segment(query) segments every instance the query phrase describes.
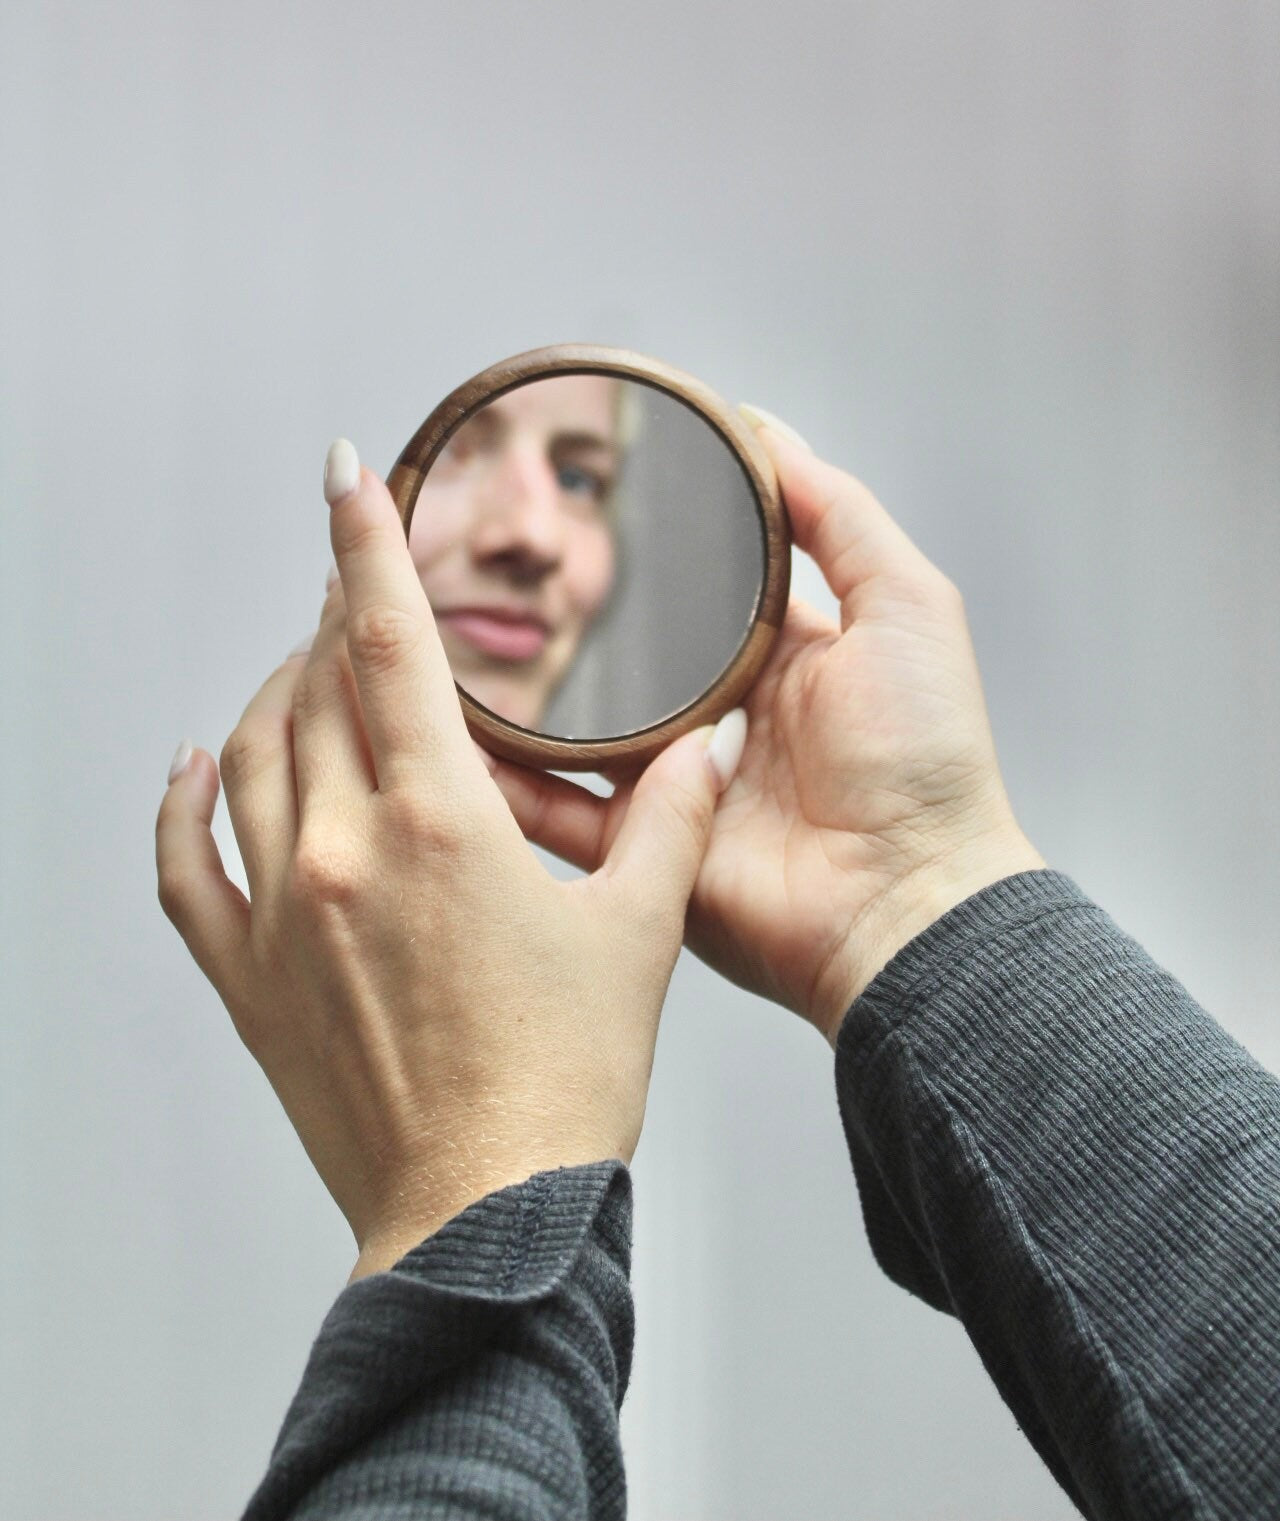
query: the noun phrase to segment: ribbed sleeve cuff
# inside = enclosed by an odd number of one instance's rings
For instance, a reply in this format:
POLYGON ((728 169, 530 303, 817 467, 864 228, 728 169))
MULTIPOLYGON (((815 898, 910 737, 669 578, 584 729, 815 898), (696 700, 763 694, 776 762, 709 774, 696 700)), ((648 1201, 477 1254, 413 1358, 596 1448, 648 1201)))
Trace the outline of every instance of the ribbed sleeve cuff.
POLYGON ((605 1332, 598 1352, 621 1399, 629 1378, 634 1326, 629 1289, 632 1198, 629 1171, 619 1160, 544 1172, 480 1199, 447 1223, 388 1270, 356 1281, 343 1290, 321 1327, 296 1396, 286 1416, 267 1475, 246 1510, 246 1519, 284 1514, 296 1496, 386 1422, 390 1414, 512 1331, 519 1318, 570 1289, 605 1332))

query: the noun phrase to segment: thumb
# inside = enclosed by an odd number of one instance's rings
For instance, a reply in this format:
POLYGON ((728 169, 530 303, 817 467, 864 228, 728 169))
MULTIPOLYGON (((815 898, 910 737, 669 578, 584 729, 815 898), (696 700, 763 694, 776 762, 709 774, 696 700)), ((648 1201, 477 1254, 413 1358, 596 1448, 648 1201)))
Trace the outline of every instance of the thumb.
POLYGON ((930 571, 930 562, 862 482, 814 455, 794 431, 759 408, 744 405, 739 408, 756 429, 758 438, 773 462, 797 546, 814 559, 848 619, 852 597, 862 585, 880 576, 906 581, 917 580, 930 571))
POLYGON ((681 922, 709 842, 717 800, 737 771, 746 739, 747 717, 740 707, 725 715, 714 728, 703 728, 682 737, 664 750, 648 767, 636 785, 624 819, 602 867, 615 883, 647 907, 672 909, 681 922))

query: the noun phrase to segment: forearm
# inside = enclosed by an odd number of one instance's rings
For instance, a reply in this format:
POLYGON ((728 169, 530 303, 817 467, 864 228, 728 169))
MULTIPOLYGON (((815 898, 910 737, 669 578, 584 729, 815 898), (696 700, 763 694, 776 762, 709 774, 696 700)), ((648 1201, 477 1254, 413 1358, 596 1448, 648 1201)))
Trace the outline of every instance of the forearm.
POLYGON ((618 1161, 542 1174, 480 1200, 386 1272, 356 1281, 343 1292, 326 1319, 246 1520, 421 1517, 621 1518, 626 1512, 618 1413, 629 1375, 634 1320, 629 1285, 631 1206, 629 1173, 618 1161))
POLYGON ((1007 879, 967 900, 906 947, 853 1005, 836 1042, 837 1091, 873 1249, 889 1275, 936 1306, 959 1316, 1019 1423, 1076 1502, 1092 1517, 1261 1514, 1280 1489, 1280 1088, 1181 988, 1060 873, 1038 872, 1007 879))

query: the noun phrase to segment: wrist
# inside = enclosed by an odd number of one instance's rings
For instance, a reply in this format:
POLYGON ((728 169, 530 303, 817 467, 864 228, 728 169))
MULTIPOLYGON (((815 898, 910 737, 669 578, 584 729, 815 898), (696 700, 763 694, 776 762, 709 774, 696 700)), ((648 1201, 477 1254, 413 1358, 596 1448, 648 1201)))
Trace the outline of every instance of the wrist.
POLYGON ((360 1251, 347 1281, 350 1285, 360 1279, 388 1270, 431 1233, 429 1232, 418 1239, 405 1244, 377 1243, 367 1243, 360 1251))
POLYGON ((490 1195, 528 1181, 536 1174, 597 1163, 602 1160, 623 1160, 617 1147, 590 1143, 549 1147, 545 1154, 496 1161, 464 1178, 453 1177, 447 1190, 420 1179, 417 1183, 405 1182, 398 1191, 399 1205, 356 1233, 358 1256, 347 1283, 387 1270, 461 1214, 490 1195))
POLYGON ((480 1171, 467 1178, 450 1178, 448 1188, 442 1187, 438 1171, 404 1180, 396 1190, 396 1206, 368 1222, 355 1234, 359 1253, 348 1282, 389 1270, 404 1256, 474 1204, 505 1187, 525 1181, 542 1167, 537 1163, 480 1171))
POLYGON ((834 1049, 846 1012, 885 966, 916 937, 952 909, 987 886, 1022 872, 1048 869, 1048 863, 1015 825, 1011 830, 938 857, 904 875, 868 905, 856 921, 846 941, 846 951, 827 997, 814 1020, 834 1049))

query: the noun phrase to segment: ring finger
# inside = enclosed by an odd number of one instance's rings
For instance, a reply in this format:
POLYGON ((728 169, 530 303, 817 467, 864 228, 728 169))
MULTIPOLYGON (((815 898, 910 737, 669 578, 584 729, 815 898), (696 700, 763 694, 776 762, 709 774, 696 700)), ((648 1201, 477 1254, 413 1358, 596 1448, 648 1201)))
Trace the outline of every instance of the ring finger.
POLYGON ((220 770, 228 811, 248 881, 251 903, 257 902, 279 882, 296 843, 298 811, 291 738, 294 691, 303 669, 303 659, 295 653, 270 675, 248 705, 221 752, 220 770))

